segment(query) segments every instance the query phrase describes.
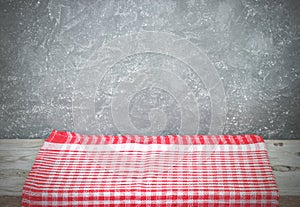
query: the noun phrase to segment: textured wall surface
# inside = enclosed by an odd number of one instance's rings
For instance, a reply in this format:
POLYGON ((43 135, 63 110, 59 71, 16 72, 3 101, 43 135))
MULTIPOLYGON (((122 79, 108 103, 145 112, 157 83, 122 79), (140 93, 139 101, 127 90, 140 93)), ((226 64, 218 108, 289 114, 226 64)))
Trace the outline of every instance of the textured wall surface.
POLYGON ((44 1, 16 1, 0 0, 0 138, 42 138, 48 136, 52 129, 77 131, 83 133, 114 134, 124 133, 129 134, 196 134, 231 134, 254 133, 269 138, 300 138, 300 1, 275 0, 263 1, 244 0, 210 1, 83 1, 54 0, 44 1))

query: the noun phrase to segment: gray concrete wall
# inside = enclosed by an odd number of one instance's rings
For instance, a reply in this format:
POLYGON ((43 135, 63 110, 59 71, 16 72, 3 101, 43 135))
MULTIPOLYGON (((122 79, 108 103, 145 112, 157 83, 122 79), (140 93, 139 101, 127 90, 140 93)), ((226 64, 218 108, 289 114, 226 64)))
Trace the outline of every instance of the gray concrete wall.
POLYGON ((114 134, 122 133, 131 134, 193 134, 198 133, 209 134, 231 134, 254 133, 269 138, 300 138, 300 1, 275 0, 265 1, 240 0, 216 1, 63 1, 12 1, 0 0, 0 138, 46 138, 52 129, 77 131, 83 133, 114 134))

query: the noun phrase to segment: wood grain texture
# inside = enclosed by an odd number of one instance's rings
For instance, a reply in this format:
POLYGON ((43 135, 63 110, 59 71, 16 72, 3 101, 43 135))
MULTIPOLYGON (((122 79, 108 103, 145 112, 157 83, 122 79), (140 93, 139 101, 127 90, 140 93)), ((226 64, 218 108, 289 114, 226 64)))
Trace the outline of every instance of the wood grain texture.
POLYGON ((266 144, 268 151, 269 157, 280 193, 280 195, 300 195, 300 140, 266 140, 266 144))
POLYGON ((1 162, 0 171, 0 195, 21 195, 24 182, 35 160, 37 154, 39 150, 43 143, 43 139, 21 139, 23 140, 17 139, 7 139, 3 140, 0 140, 0 159, 1 157, 0 164, 1 162))
MULTIPOLYGON (((0 195, 21 196, 24 181, 30 170, 35 160, 37 154, 44 141, 45 140, 39 139, 0 139, 0 155, 1 159, 0 174, 0 195)), ((270 160, 279 190, 280 195, 300 195, 300 140, 266 140, 266 144, 270 160)))

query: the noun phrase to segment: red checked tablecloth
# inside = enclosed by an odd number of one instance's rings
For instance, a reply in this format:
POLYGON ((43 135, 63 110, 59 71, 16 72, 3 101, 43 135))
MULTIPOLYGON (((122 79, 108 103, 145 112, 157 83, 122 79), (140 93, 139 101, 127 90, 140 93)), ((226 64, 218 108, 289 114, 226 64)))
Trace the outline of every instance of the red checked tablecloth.
POLYGON ((205 136, 201 135, 189 136, 86 136, 68 132, 53 131, 40 150, 31 171, 26 179, 23 190, 22 206, 145 206, 278 206, 278 192, 263 139, 259 136, 254 135, 220 136, 205 136))

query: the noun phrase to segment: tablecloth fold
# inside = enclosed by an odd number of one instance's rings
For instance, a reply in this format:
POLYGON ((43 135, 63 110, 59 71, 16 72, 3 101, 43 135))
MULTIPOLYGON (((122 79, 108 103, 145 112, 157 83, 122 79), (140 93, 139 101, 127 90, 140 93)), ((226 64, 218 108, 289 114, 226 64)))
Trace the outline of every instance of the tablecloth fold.
POLYGON ((161 136, 134 136, 130 135, 114 136, 82 135, 70 132, 63 132, 54 130, 41 148, 23 187, 22 206, 26 207, 33 206, 129 206, 278 206, 278 191, 265 146, 263 138, 256 135, 220 135, 216 136, 196 135, 181 136, 177 135, 161 136))

